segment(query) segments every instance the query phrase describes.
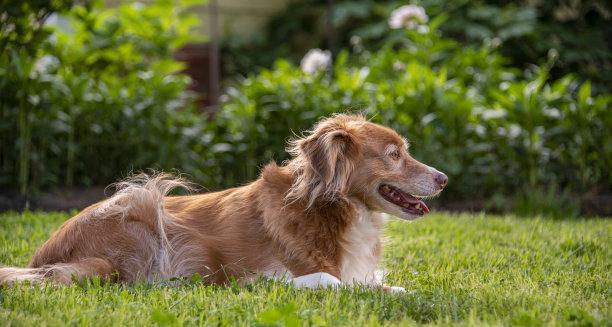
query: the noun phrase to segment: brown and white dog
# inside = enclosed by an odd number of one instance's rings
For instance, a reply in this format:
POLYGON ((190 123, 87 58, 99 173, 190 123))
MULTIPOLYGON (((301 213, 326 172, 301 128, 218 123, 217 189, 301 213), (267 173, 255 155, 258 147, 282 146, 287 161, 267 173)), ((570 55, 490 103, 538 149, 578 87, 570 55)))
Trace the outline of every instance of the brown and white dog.
MULTIPOLYGON (((383 219, 380 213, 386 213, 404 219, 414 219, 430 212, 422 198, 436 195, 448 184, 446 175, 413 159, 407 151, 407 142, 391 129, 369 122, 360 116, 339 114, 321 121, 303 137, 290 142, 288 150, 293 158, 280 167, 273 162, 264 167, 259 178, 248 185, 217 192, 184 196, 167 196, 174 187, 185 187, 185 182, 168 175, 139 175, 119 184, 119 190, 112 197, 90 206, 63 224, 35 254, 27 268, 0 268, 0 284, 26 280, 37 282, 47 280, 65 283, 95 275, 106 279, 127 282, 161 279, 199 274, 209 283, 222 284, 233 278, 247 282, 261 275, 280 276, 300 287, 336 286, 346 284, 382 285, 377 272, 382 250, 380 236, 383 219)), ((402 287, 384 289, 401 291, 402 287)))

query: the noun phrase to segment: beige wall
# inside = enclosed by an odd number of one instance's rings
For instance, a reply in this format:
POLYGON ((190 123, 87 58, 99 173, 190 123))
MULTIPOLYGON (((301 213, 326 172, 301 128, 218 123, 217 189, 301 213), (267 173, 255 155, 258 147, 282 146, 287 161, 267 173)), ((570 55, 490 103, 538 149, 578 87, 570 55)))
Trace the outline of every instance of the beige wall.
MULTIPOLYGON (((228 31, 242 35, 249 36, 259 32, 264 25, 268 18, 285 7, 289 0, 216 0, 218 8, 218 30, 221 36, 228 31)), ((200 16, 201 24, 198 31, 206 35, 210 35, 209 10, 208 4, 196 6, 192 9, 200 16)), ((135 1, 117 0, 106 0, 106 5, 113 6, 122 3, 134 2, 135 1)), ((144 3, 149 1, 140 1, 144 3)))

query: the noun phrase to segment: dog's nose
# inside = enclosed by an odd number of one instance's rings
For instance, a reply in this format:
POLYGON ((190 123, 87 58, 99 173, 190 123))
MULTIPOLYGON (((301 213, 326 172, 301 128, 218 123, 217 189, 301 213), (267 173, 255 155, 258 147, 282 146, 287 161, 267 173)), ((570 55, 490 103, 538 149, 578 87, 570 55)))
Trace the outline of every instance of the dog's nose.
POLYGON ((439 184, 440 188, 444 188, 447 185, 448 181, 448 177, 443 173, 438 172, 435 177, 435 181, 439 184))

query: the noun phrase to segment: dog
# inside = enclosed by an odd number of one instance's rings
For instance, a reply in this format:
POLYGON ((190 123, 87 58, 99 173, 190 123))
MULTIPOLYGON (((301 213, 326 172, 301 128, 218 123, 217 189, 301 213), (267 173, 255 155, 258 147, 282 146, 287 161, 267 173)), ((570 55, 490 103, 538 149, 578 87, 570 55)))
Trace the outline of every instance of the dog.
POLYGON ((263 168, 258 179, 247 185, 211 193, 177 196, 167 195, 176 187, 191 187, 185 180, 164 174, 135 176, 117 185, 118 191, 109 198, 88 207, 66 222, 35 253, 28 268, 0 267, 0 285, 20 281, 69 283, 96 275, 106 280, 129 283, 172 278, 199 274, 207 284, 225 284, 232 280, 248 283, 262 276, 284 279, 299 287, 314 288, 323 286, 362 285, 382 288, 389 291, 403 291, 401 287, 384 286, 378 272, 382 249, 380 235, 384 220, 383 213, 408 220, 416 219, 430 212, 423 199, 438 195, 449 181, 446 175, 412 158, 409 153, 407 141, 391 129, 368 121, 361 115, 337 114, 317 122, 312 130, 289 142, 287 149, 292 158, 280 165, 273 162, 263 168))

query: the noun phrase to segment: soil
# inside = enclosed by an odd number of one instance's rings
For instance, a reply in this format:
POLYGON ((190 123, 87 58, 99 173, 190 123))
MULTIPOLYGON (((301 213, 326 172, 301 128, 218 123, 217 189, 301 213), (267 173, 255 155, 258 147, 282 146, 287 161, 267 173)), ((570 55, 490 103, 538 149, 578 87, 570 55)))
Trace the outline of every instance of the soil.
POLYGON ((6 190, 0 189, 0 212, 5 211, 22 211, 25 209, 32 210, 55 211, 67 211, 75 209, 80 210, 110 195, 109 190, 105 196, 105 188, 100 186, 94 187, 80 187, 59 189, 46 193, 40 193, 29 197, 25 197, 15 190, 6 190))

